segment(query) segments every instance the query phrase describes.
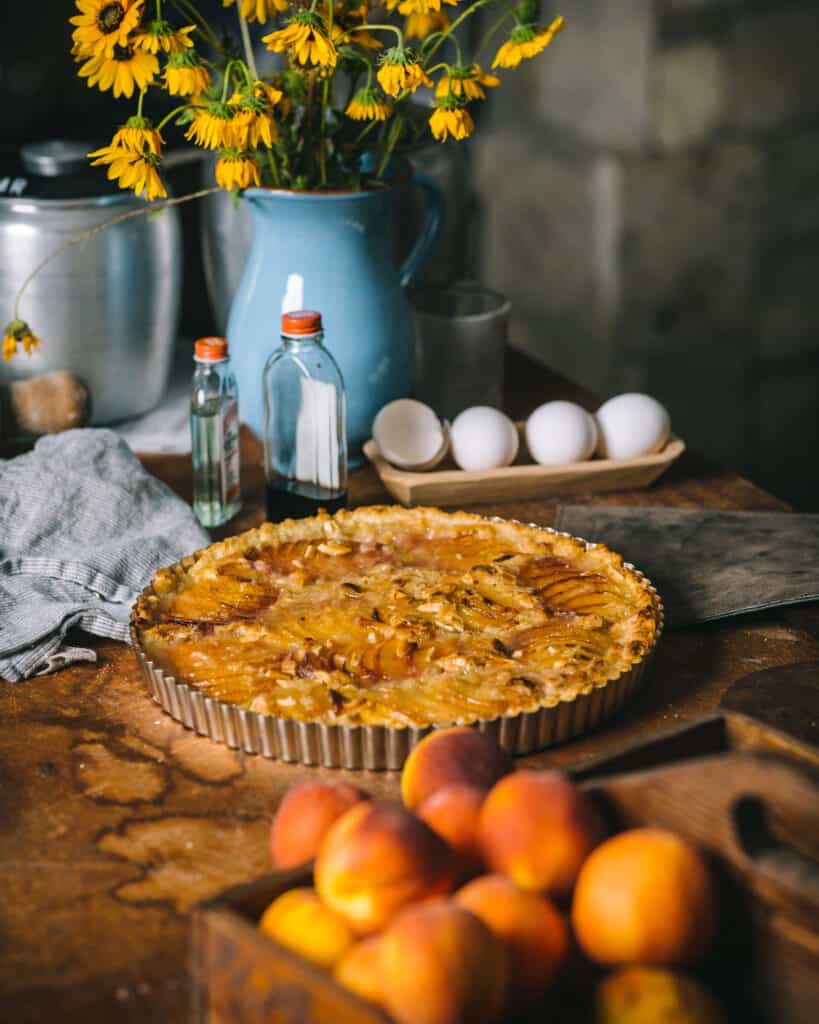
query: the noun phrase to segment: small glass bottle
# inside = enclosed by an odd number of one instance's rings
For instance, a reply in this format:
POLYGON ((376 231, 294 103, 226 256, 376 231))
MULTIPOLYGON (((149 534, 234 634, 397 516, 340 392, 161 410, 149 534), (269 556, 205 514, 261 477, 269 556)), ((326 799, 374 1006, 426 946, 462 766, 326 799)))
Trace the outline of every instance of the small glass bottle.
POLYGON ((276 522, 288 518, 300 518, 312 515, 321 507, 331 513, 345 506, 347 494, 346 397, 341 373, 335 361, 324 346, 321 314, 310 311, 296 311, 282 315, 282 345, 272 353, 265 366, 263 378, 265 421, 265 467, 268 520, 276 522))
POLYGON ((195 370, 193 378, 191 400, 191 429, 193 472, 193 508, 200 523, 207 527, 217 526, 231 519, 241 509, 238 395, 235 377, 229 365, 228 342, 222 338, 204 338, 195 342, 195 370))

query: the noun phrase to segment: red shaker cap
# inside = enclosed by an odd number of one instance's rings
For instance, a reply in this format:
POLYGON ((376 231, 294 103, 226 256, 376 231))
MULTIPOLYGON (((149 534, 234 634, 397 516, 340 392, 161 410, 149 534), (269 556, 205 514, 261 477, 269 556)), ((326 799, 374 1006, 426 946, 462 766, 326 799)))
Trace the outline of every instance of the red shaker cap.
POLYGON ((207 337, 199 339, 195 342, 195 355, 197 359, 205 361, 216 361, 223 360, 228 358, 228 343, 226 339, 218 337, 207 337))
POLYGON ((319 312, 307 310, 299 310, 282 314, 282 334, 290 336, 300 336, 314 334, 322 330, 322 318, 319 312))

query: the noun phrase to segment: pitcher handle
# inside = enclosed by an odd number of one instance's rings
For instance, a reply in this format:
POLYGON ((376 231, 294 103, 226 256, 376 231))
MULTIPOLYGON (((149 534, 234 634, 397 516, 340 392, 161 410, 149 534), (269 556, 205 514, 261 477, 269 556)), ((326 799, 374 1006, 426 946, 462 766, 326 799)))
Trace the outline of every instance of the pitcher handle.
POLYGON ((411 287, 431 256, 435 245, 443 230, 446 219, 446 197, 439 185, 425 174, 416 171, 409 184, 421 188, 425 194, 427 205, 426 215, 418 237, 399 272, 400 283, 403 288, 411 287))

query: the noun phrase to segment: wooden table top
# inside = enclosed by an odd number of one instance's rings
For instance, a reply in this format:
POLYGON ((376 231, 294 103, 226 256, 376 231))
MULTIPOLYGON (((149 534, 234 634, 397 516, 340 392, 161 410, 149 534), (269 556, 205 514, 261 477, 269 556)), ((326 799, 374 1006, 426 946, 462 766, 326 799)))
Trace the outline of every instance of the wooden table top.
MULTIPOLYGON (((100 660, 22 683, 0 684, 0 1021, 39 1022, 58 1016, 61 1022, 172 1022, 187 1019, 188 910, 195 902, 269 871, 268 831, 271 814, 286 788, 306 775, 341 777, 354 774, 285 765, 226 749, 183 729, 149 700, 132 651, 114 642, 95 642, 100 660)), ((819 608, 813 606, 669 632, 662 638, 652 676, 623 715, 593 735, 521 760, 530 767, 578 765, 622 744, 716 710, 727 687, 753 671, 819 659, 819 608)), ((658 483, 646 491, 562 496, 565 502, 786 511, 787 506, 739 476, 687 453, 658 483)), ((507 411, 519 418, 550 397, 589 401, 578 389, 519 355, 510 354, 507 411)), ((237 532, 261 522, 263 494, 258 442, 244 436, 244 511, 228 532, 237 532)), ((146 466, 184 496, 190 497, 190 459, 168 456, 145 458, 146 466)), ((481 508, 477 510, 550 525, 558 502, 553 500, 481 508)), ((351 504, 389 501, 372 469, 351 476, 351 504)), ((376 794, 396 796, 398 776, 383 773, 354 778, 376 794)))

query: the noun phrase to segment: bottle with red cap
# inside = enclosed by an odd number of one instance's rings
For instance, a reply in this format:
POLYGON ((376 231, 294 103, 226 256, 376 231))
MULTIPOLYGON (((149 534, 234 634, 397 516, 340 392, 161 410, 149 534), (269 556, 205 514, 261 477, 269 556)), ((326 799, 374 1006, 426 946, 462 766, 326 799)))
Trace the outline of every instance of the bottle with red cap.
POLYGON ((195 368, 191 398, 191 429, 193 472, 193 505, 195 513, 201 524, 207 527, 217 526, 231 519, 241 508, 238 397, 236 380, 229 364, 228 342, 222 338, 202 338, 195 342, 195 368))
POLYGON ((313 311, 302 310, 282 314, 281 346, 268 358, 263 375, 265 464, 268 519, 272 521, 310 516, 322 508, 332 513, 346 504, 347 478, 346 399, 343 379, 338 366, 325 345, 321 314, 313 311))

